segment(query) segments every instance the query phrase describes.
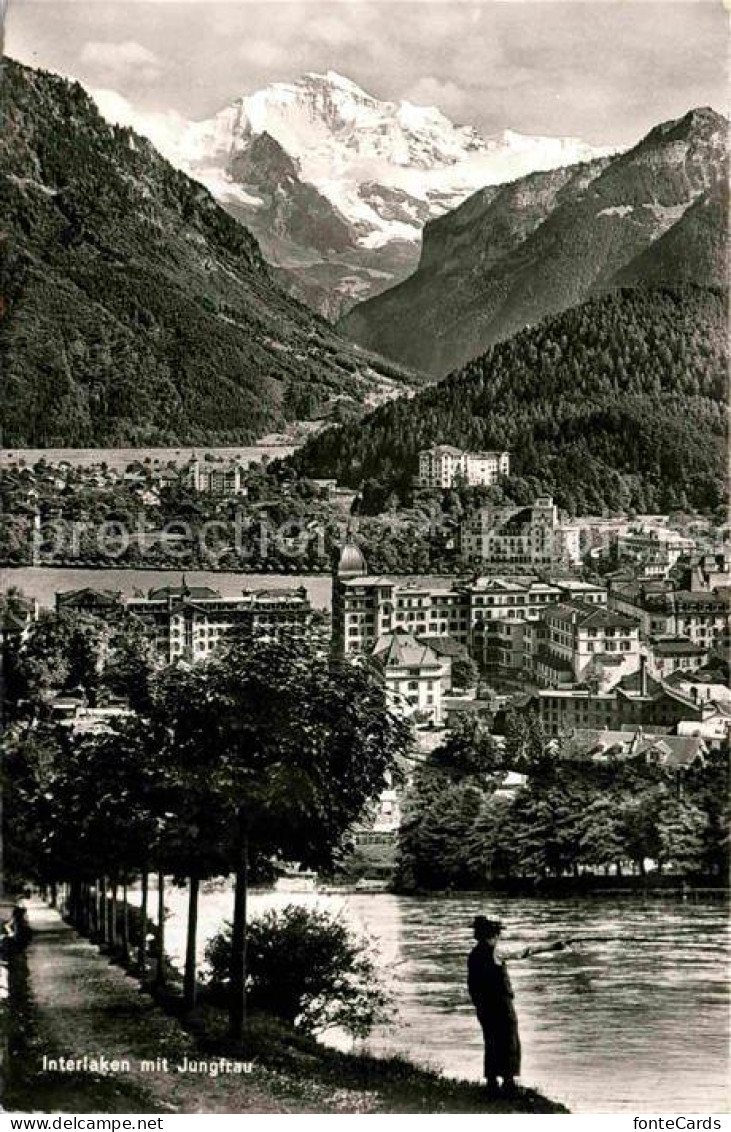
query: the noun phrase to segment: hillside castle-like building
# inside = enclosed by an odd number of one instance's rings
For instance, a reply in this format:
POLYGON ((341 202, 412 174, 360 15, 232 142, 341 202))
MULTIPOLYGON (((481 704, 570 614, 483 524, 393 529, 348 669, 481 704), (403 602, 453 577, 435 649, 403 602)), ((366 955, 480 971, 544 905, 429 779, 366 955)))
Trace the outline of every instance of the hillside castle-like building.
POLYGON ((465 518, 460 525, 460 551, 463 562, 485 572, 510 571, 522 572, 562 566, 572 567, 580 564, 581 558, 579 526, 563 521, 551 496, 543 496, 536 499, 532 505, 520 508, 485 506, 465 518))

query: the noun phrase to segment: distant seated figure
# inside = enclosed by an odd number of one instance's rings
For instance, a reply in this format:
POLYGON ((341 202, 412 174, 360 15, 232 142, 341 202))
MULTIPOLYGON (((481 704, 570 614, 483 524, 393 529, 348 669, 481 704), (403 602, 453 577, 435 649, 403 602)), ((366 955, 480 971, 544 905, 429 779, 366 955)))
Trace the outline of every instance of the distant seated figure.
POLYGON ((521 1052, 517 1018, 513 1003, 513 993, 506 966, 495 955, 495 948, 502 930, 501 922, 478 915, 472 924, 476 944, 468 957, 468 990, 483 1032, 485 1048, 484 1071, 488 1089, 493 1094, 497 1093, 501 1078, 504 1093, 509 1094, 516 1091, 515 1078, 520 1075, 521 1052))
POLYGON ((0 961, 6 962, 15 949, 15 944, 13 928, 10 919, 0 926, 0 961))
POLYGON ((25 947, 29 943, 32 936, 32 930, 28 921, 26 908, 21 905, 16 905, 13 909, 10 920, 10 926, 14 943, 17 948, 25 947))

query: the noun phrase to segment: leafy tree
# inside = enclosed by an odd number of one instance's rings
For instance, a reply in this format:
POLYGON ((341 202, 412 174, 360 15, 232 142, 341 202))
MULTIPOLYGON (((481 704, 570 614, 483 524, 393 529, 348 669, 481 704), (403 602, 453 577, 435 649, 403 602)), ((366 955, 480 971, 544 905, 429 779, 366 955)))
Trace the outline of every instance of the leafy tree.
POLYGON ((313 867, 330 866, 345 836, 368 802, 387 786, 387 776, 397 770, 397 760, 410 746, 411 738, 407 723, 388 712, 382 684, 365 669, 330 659, 310 643, 287 639, 277 642, 258 640, 233 643, 230 650, 195 669, 185 696, 175 694, 166 699, 165 716, 176 735, 178 747, 207 752, 203 757, 231 819, 230 864, 236 880, 232 928, 230 1021, 232 1036, 241 1037, 245 1019, 246 958, 246 899, 251 856, 277 856, 313 867))
POLYGON ((647 858, 658 859, 660 846, 655 818, 657 803, 656 791, 646 786, 635 794, 625 796, 622 800, 619 810, 622 834, 627 857, 634 862, 641 875, 645 875, 647 858))
POLYGON ((621 863, 627 854, 616 792, 601 792, 590 800, 580 820, 579 845, 582 861, 592 867, 608 868, 613 865, 621 869, 621 863))
POLYGON ((462 689, 466 689, 473 688, 476 684, 479 677, 479 669, 475 662, 470 658, 459 657, 452 660, 452 682, 455 687, 462 689))
POLYGON ((513 799, 502 795, 492 795, 483 797, 481 809, 469 834, 466 844, 469 873, 477 885, 488 884, 497 878, 513 876, 518 869, 519 859, 516 849, 516 831, 513 816, 513 799))
MULTIPOLYGON (((366 941, 356 939, 343 922, 326 911, 290 905, 281 910, 270 911, 249 922, 247 944, 249 1001, 252 1009, 272 1014, 308 1033, 319 1033, 334 1027, 343 1028, 358 1037, 366 1037, 376 1022, 386 1018, 388 998, 380 986, 376 966, 366 941)), ((211 940, 206 949, 210 988, 225 999, 230 992, 232 928, 228 923, 222 932, 211 940)))
POLYGON ((705 837, 709 823, 708 815, 690 800, 668 794, 661 802, 657 815, 658 851, 658 862, 660 867, 668 866, 674 871, 683 874, 691 874, 700 872, 704 859, 705 837))
POLYGON ((102 622, 84 613, 61 611, 43 611, 31 628, 27 638, 17 650, 12 659, 13 671, 12 681, 18 698, 32 700, 51 690, 66 690, 80 686, 94 699, 99 685, 109 631, 102 622))

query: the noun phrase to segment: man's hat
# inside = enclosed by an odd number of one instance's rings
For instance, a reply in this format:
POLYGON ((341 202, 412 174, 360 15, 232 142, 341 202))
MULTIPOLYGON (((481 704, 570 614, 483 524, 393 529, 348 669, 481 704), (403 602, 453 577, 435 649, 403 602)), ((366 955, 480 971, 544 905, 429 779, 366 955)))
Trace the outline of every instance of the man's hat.
POLYGON ((502 930, 502 923, 497 920, 492 920, 482 915, 479 915, 474 918, 473 925, 473 931, 477 934, 486 938, 494 936, 500 935, 502 930))

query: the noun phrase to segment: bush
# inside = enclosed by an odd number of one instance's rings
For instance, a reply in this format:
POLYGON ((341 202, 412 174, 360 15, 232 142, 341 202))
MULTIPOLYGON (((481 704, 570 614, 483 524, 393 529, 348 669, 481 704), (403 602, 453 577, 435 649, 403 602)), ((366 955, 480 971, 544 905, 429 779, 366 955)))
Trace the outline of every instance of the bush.
MULTIPOLYGON (((387 1016, 389 999, 377 981, 376 969, 365 940, 356 939, 341 920, 327 912, 290 905, 279 911, 271 911, 252 921, 248 927, 247 952, 249 1004, 252 1010, 268 1013, 307 1033, 321 1032, 332 1027, 342 1027, 358 1038, 367 1035, 376 1023, 387 1016)), ((208 986, 216 997, 224 1000, 228 993, 228 975, 231 947, 231 926, 228 922, 222 931, 209 941, 205 954, 209 968, 208 986)))

